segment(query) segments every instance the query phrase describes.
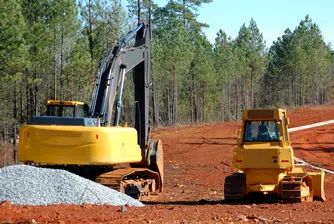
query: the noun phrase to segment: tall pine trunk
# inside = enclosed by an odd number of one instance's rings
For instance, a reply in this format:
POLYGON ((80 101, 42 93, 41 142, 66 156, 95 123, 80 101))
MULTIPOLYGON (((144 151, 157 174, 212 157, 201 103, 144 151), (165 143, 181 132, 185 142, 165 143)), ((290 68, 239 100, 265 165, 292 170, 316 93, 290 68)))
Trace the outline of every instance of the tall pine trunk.
POLYGON ((238 121, 239 117, 239 79, 238 77, 235 83, 236 83, 235 99, 235 117, 238 121))
POLYGON ((13 142, 12 140, 13 145, 14 161, 15 164, 17 164, 17 151, 16 138, 17 132, 16 134, 17 116, 17 95, 16 86, 16 82, 14 79, 13 92, 13 123, 12 136, 13 142))
POLYGON ((174 126, 176 124, 177 118, 177 102, 178 104, 177 99, 178 92, 177 85, 177 79, 175 71, 173 73, 173 108, 172 112, 173 116, 172 117, 172 125, 174 126))

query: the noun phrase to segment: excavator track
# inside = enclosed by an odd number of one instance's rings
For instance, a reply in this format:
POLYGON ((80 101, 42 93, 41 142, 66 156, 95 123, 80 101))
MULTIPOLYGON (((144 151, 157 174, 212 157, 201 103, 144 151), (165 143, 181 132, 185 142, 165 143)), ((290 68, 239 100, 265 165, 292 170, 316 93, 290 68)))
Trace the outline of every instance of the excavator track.
POLYGON ((301 175, 295 176, 285 176, 282 181, 281 185, 282 191, 282 198, 284 203, 298 203, 306 201, 312 201, 313 195, 312 197, 311 191, 309 186, 313 186, 307 184, 307 180, 304 178, 308 176, 304 174, 301 175))
POLYGON ((144 201, 152 201, 157 198, 158 194, 162 189, 162 184, 160 180, 160 175, 156 172, 146 168, 125 168, 121 169, 117 169, 100 175, 96 177, 96 182, 113 189, 121 192, 139 200, 144 201))
POLYGON ((224 198, 225 202, 230 203, 241 203, 245 200, 244 191, 246 183, 246 175, 242 173, 233 173, 232 175, 228 176, 225 178, 224 189, 224 198))

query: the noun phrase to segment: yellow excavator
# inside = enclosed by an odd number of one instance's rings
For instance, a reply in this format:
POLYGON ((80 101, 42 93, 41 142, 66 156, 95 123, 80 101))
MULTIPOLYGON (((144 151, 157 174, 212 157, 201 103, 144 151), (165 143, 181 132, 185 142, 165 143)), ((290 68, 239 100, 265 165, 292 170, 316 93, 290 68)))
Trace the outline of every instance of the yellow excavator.
POLYGON ((150 77, 150 37, 149 24, 139 22, 137 28, 127 34, 124 38, 120 39, 117 45, 107 53, 100 63, 96 78, 95 85, 90 106, 78 101, 62 101, 56 100, 48 101, 47 108, 47 116, 33 116, 30 123, 21 127, 18 157, 21 162, 38 166, 51 168, 64 169, 122 192, 140 200, 153 200, 163 188, 163 150, 161 140, 150 140, 149 123, 149 99, 150 77), (126 121, 121 119, 123 111, 123 91, 127 72, 133 70, 134 92, 134 122, 133 127, 129 127, 126 121), (127 44, 131 41, 134 42, 134 46, 128 48, 127 44))
POLYGON ((278 199, 288 203, 317 200, 325 201, 324 186, 324 172, 307 172, 300 167, 296 167, 294 161, 294 154, 290 139, 288 129, 289 121, 285 109, 256 109, 252 110, 242 110, 242 123, 241 136, 234 151, 233 160, 233 165, 238 171, 226 177, 224 185, 224 197, 226 202, 237 203, 241 203, 247 201, 267 195, 274 199, 278 199))

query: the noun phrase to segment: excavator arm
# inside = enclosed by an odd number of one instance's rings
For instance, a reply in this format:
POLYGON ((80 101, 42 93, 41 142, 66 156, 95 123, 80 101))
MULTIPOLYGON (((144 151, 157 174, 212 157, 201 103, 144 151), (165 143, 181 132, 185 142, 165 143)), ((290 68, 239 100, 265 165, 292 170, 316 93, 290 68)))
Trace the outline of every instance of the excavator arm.
POLYGON ((93 92, 90 109, 90 117, 94 118, 98 117, 102 126, 119 126, 119 118, 121 111, 123 86, 126 73, 134 69, 135 102, 138 108, 135 119, 135 127, 138 133, 138 142, 141 148, 144 148, 147 144, 149 140, 148 135, 149 123, 148 125, 149 113, 149 108, 150 56, 150 38, 148 25, 141 22, 135 30, 131 31, 123 38, 117 44, 112 51, 110 51, 100 63, 100 68, 96 77, 95 88, 93 92), (116 105, 117 105, 114 119, 112 118, 117 92, 120 96, 116 105), (127 43, 134 39, 135 39, 134 47, 124 48, 127 43))

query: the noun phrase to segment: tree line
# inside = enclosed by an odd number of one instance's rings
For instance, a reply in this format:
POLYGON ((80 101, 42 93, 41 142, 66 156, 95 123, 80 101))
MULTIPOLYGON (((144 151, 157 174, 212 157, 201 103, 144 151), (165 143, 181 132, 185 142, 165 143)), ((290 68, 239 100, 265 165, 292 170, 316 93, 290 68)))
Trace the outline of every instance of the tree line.
MULTIPOLYGON (((204 4, 210 4, 211 0, 170 0, 163 6, 156 5, 153 0, 143 0, 140 4, 142 21, 151 21, 152 36, 151 103, 151 123, 157 126, 171 126, 181 123, 219 122, 239 119, 241 109, 263 107, 316 105, 329 103, 333 98, 334 53, 332 46, 325 43, 318 25, 307 15, 301 21, 294 30, 286 29, 283 34, 267 48, 261 32, 253 19, 242 25, 236 38, 231 37, 221 29, 217 33, 214 43, 210 43, 202 29, 210 25, 198 21, 198 8, 204 4)), ((44 115, 47 99, 77 100, 89 102, 99 61, 106 52, 115 45, 118 39, 133 27, 138 8, 137 0, 128 0, 126 6, 119 0, 0 0, 0 130, 2 155, 3 161, 13 156, 10 152, 10 138, 15 147, 15 139, 21 124, 27 123, 32 116, 44 115)), ((133 85, 127 80, 125 95, 124 110, 131 110, 133 85)))

